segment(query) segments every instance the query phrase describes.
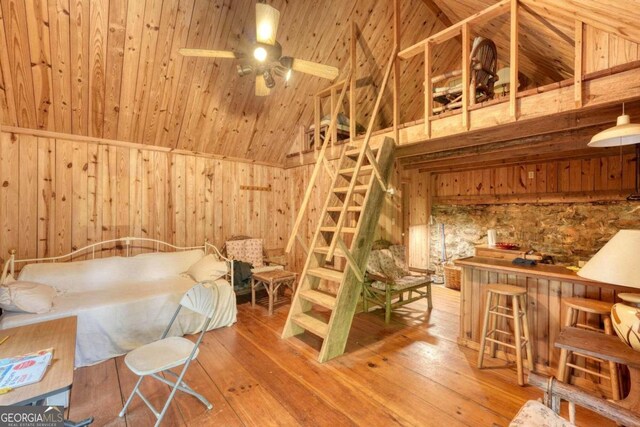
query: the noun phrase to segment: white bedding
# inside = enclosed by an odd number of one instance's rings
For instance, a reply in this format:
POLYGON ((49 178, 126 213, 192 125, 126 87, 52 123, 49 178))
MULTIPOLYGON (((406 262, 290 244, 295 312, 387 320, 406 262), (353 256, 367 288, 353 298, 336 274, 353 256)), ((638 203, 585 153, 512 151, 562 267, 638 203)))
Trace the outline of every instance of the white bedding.
MULTIPOLYGON (((122 355, 142 345, 159 339, 176 309, 183 294, 196 283, 192 279, 177 275, 145 281, 128 279, 97 285, 98 279, 92 286, 78 281, 78 277, 86 277, 87 265, 81 264, 82 274, 74 279, 66 269, 64 278, 73 286, 68 286, 54 299, 52 311, 42 314, 4 313, 0 319, 0 329, 4 329, 74 315, 78 315, 78 325, 75 363, 76 367, 92 365, 113 357, 122 355)), ((214 282, 218 288, 220 301, 209 329, 224 327, 235 323, 237 314, 235 294, 230 284, 225 280, 220 279, 214 282)), ((199 332, 203 325, 203 317, 183 308, 169 335, 180 336, 199 332)), ((37 268, 23 270, 24 275, 31 279, 47 277, 58 285, 63 284, 51 277, 58 275, 48 270, 44 276, 40 263, 37 268)), ((117 257, 91 261, 94 267, 109 267, 117 257)), ((119 258, 120 267, 137 258, 119 258)), ((140 258, 130 264, 140 268, 140 258)), ((184 267, 177 266, 176 271, 184 267)), ((164 263, 168 260, 159 259, 164 263)))

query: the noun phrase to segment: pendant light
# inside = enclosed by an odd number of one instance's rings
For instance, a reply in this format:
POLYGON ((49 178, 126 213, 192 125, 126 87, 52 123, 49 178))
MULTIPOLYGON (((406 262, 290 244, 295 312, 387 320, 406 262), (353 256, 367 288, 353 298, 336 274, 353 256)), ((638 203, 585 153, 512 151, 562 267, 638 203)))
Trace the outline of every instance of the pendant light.
POLYGON ((640 201, 640 124, 631 123, 630 116, 625 113, 625 106, 623 103, 623 110, 622 115, 618 117, 616 126, 604 130, 593 136, 587 146, 594 147, 616 147, 628 145, 636 145, 636 160, 635 193, 629 196, 627 200, 634 201, 640 201))

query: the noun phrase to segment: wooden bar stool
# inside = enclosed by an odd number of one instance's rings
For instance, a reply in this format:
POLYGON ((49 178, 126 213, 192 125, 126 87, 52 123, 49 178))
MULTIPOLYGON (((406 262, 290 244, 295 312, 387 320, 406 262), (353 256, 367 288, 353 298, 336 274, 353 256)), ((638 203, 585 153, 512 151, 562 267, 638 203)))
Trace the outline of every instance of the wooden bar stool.
MULTIPOLYGON (((567 307, 567 314, 565 326, 570 327, 574 327, 601 332, 611 336, 613 332, 610 315, 613 303, 591 299, 579 298, 566 298, 562 300, 567 307), (603 329, 593 327, 593 326, 578 323, 579 312, 600 315, 604 325, 603 329)), ((620 393, 618 373, 616 363, 611 361, 607 362, 601 359, 589 356, 562 348, 558 368, 558 378, 566 384, 569 380, 572 369, 579 370, 611 381, 613 400, 620 400, 620 393), (575 364, 572 360, 572 356, 577 356, 596 361, 602 364, 608 363, 609 368, 609 376, 575 364)))
POLYGON ((491 358, 496 356, 496 346, 500 345, 515 349, 518 380, 518 385, 525 385, 523 369, 523 358, 522 351, 524 346, 526 347, 527 359, 529 370, 533 370, 533 355, 530 339, 525 299, 526 289, 521 287, 501 284, 490 284, 485 286, 487 293, 487 298, 478 363, 478 368, 482 370, 486 341, 490 342, 491 358), (498 316, 513 320, 513 327, 514 333, 497 329, 498 316), (498 335, 509 336, 514 336, 515 345, 498 339, 498 335), (500 305, 500 296, 505 296, 507 300, 506 305, 500 305), (508 306, 508 297, 511 297, 511 307, 508 306), (491 330, 488 329, 491 321, 491 330))

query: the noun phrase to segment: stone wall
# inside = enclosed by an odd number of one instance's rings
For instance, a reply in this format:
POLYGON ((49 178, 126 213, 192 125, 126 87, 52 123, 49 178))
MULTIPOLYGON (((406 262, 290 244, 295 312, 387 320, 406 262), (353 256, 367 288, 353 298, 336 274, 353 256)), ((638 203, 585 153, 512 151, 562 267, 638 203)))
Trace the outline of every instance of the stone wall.
POLYGON ((619 229, 640 229, 640 204, 627 202, 609 202, 605 203, 481 205, 469 206, 434 206, 431 211, 436 225, 431 226, 431 246, 430 251, 432 263, 441 259, 441 249, 440 224, 445 223, 446 249, 449 260, 473 255, 475 244, 487 244, 487 229, 497 229, 498 241, 513 242, 520 244, 524 248, 531 248, 553 256, 558 264, 577 264, 578 260, 587 260, 601 248, 619 229))

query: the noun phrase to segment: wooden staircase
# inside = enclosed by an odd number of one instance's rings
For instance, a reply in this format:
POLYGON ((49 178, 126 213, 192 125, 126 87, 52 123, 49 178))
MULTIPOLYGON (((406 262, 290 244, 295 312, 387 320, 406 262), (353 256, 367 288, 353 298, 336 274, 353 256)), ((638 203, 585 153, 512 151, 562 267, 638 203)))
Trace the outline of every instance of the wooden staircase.
POLYGON ((282 336, 288 338, 308 331, 324 339, 318 361, 323 362, 343 353, 352 321, 361 292, 366 264, 374 238, 374 234, 383 205, 389 179, 393 168, 395 142, 387 137, 378 149, 371 149, 363 143, 360 148, 350 145, 346 147, 338 163, 338 170, 333 176, 331 190, 327 196, 319 223, 310 246, 307 258, 282 336), (336 296, 317 290, 323 281, 339 284, 336 296), (316 306, 323 308, 325 316, 313 310, 316 306), (326 309, 330 312, 327 318, 326 309))
MULTIPOLYGON (((353 56, 350 71, 342 84, 339 97, 333 85, 331 103, 331 119, 327 135, 318 153, 318 157, 292 231, 286 250, 288 254, 297 240, 306 253, 307 257, 282 335, 283 340, 308 331, 324 339, 318 361, 324 362, 343 353, 357 304, 362 291, 365 269, 393 167, 395 147, 393 139, 385 138, 378 148, 371 148, 370 143, 377 116, 397 53, 397 46, 390 56, 364 138, 361 142, 352 140, 344 147, 336 170, 325 156, 327 148, 336 137, 337 116, 349 86, 355 89, 355 81, 352 77, 356 62, 353 56), (306 210, 319 173, 323 167, 333 180, 310 246, 297 233, 306 216, 306 210), (336 295, 332 295, 319 289, 322 282, 338 284, 336 295)), ((319 129, 320 109, 316 102, 316 146, 320 146, 319 129)), ((351 117, 357 117, 352 104, 351 117)))

